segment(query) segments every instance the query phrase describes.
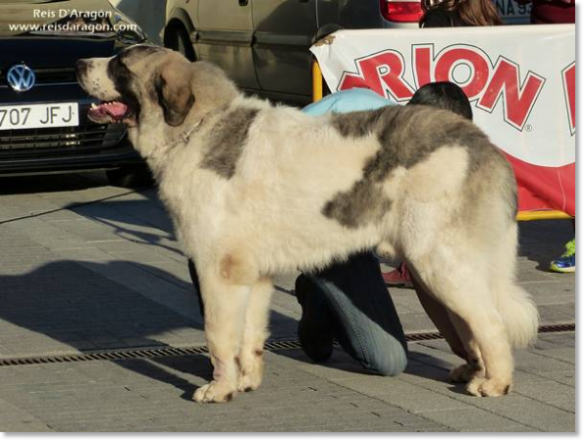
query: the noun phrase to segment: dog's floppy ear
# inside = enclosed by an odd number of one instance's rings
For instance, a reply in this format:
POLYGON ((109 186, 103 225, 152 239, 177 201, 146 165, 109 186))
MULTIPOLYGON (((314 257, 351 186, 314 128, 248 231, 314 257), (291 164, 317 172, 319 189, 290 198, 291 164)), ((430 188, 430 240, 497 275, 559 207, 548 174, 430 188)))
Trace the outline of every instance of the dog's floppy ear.
POLYGON ((171 62, 162 68, 160 72, 155 78, 155 88, 159 104, 163 110, 165 121, 171 126, 178 126, 182 124, 195 101, 195 97, 191 89, 191 83, 192 71, 190 68, 190 63, 184 62, 171 62))

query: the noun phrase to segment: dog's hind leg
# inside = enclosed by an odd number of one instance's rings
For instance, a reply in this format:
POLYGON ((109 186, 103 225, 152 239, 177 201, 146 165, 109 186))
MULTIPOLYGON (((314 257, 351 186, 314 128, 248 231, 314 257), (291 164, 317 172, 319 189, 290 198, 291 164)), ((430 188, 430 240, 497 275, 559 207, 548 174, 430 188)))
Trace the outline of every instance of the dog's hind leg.
POLYGON ((513 362, 512 350, 508 340, 504 322, 493 302, 490 291, 490 285, 481 261, 472 260, 462 261, 457 259, 462 253, 445 244, 441 247, 423 255, 408 258, 424 283, 445 307, 461 319, 469 329, 470 335, 468 342, 477 344, 484 363, 486 372, 485 377, 472 378, 466 389, 475 396, 500 396, 508 393, 512 384, 513 362), (458 269, 457 273, 450 272, 451 269, 458 269))
POLYGON ((217 403, 230 401, 237 392, 240 373, 239 356, 244 330, 245 314, 249 300, 250 290, 249 286, 233 284, 223 277, 217 271, 206 269, 199 269, 201 286, 205 309, 205 329, 209 352, 214 369, 212 381, 196 390, 194 400, 199 403, 217 403))
POLYGON ((243 340, 239 357, 240 373, 238 385, 238 390, 242 392, 246 392, 257 389, 260 385, 262 381, 263 371, 263 350, 265 341, 269 334, 268 327, 270 307, 270 303, 273 291, 273 286, 271 280, 267 278, 263 278, 253 285, 251 290, 249 302, 246 312, 243 340))
POLYGON ((467 356, 466 363, 453 369, 450 373, 450 380, 457 383, 467 383, 476 378, 484 378, 486 373, 485 366, 478 345, 475 341, 471 331, 467 324, 458 316, 449 312, 449 317, 457 332, 466 351, 467 356))
POLYGON ((471 331, 464 321, 456 315, 446 309, 444 305, 437 300, 437 298, 422 281, 417 271, 411 263, 409 267, 413 282, 416 292, 425 311, 444 337, 453 352, 460 357, 467 361, 466 363, 454 369, 450 372, 450 380, 454 382, 468 382, 476 376, 484 376, 485 370, 478 345, 474 342, 471 331))

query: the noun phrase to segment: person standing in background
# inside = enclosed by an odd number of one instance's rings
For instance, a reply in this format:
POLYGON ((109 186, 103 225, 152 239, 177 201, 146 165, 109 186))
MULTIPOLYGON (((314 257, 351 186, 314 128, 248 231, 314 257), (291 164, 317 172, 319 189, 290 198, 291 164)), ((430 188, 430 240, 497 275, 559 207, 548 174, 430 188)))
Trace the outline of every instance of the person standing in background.
POLYGON ((531 19, 531 23, 536 24, 552 24, 575 23, 575 0, 514 0, 521 5, 532 4, 531 19))
POLYGON ((502 23, 495 6, 492 0, 423 0, 422 3, 425 13, 419 24, 421 28, 444 27, 475 26, 488 26, 501 25, 502 23))

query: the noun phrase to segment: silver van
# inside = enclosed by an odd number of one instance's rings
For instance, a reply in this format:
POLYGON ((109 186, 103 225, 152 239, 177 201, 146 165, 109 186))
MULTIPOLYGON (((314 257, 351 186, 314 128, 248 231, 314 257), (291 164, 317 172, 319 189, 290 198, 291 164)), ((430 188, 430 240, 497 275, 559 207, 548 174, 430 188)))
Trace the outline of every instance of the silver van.
MULTIPOLYGON (((315 40, 337 29, 391 28, 416 27, 423 13, 420 0, 167 0, 166 23, 164 34, 165 46, 178 50, 192 60, 208 60, 222 67, 241 88, 249 92, 272 99, 304 104, 311 101, 311 55, 308 49, 315 40)), ((495 0, 497 8, 505 20, 511 22, 527 21, 529 8, 520 6, 513 0, 495 0)))

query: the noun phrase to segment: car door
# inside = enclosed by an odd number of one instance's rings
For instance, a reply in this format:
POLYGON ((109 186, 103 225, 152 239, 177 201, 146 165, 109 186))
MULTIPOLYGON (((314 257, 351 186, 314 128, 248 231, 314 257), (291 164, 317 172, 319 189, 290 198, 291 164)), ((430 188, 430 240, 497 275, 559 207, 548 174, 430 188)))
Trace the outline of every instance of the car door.
POLYGON ((271 91, 290 94, 311 95, 311 63, 312 57, 309 51, 313 37, 317 30, 316 7, 316 0, 252 0, 253 8, 254 38, 253 52, 257 75, 262 89, 266 91, 271 91))
POLYGON ((253 26, 252 21, 252 5, 250 0, 198 0, 198 15, 196 27, 196 45, 199 58, 215 63, 224 69, 227 73, 241 88, 257 90, 260 88, 254 68, 252 49, 253 26))

